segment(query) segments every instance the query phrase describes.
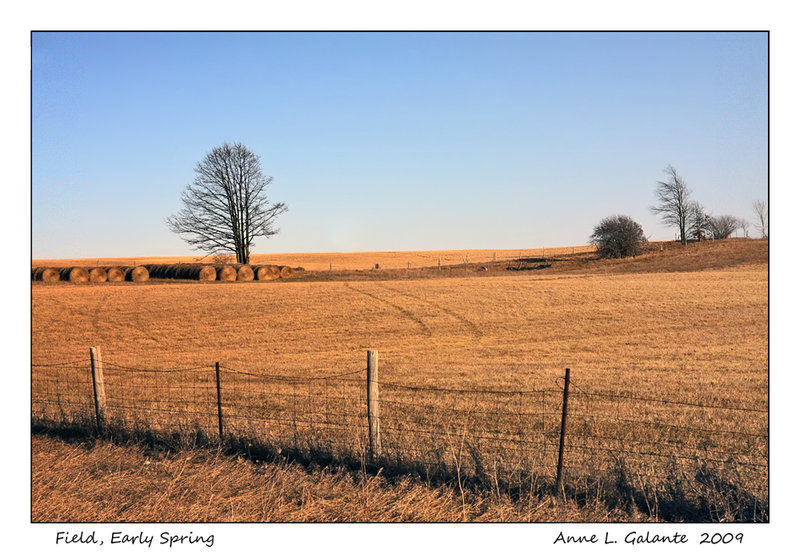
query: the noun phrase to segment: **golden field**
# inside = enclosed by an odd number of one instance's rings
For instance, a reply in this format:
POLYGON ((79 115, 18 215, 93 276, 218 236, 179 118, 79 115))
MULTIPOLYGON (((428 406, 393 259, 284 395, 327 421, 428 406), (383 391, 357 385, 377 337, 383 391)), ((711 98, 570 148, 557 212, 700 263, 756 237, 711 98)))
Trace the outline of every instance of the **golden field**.
MULTIPOLYGON (((298 266, 310 271, 337 270, 371 270, 377 264, 386 269, 401 269, 414 268, 438 266, 439 259, 443 265, 463 264, 465 260, 471 263, 481 263, 499 260, 586 253, 595 251, 595 247, 590 245, 577 245, 560 247, 494 250, 493 249, 412 251, 366 252, 343 253, 339 252, 325 253, 297 253, 253 254, 250 261, 252 265, 264 265, 268 264, 298 266)), ((89 267, 100 266, 187 263, 210 263, 218 259, 223 259, 232 262, 236 259, 231 256, 205 256, 200 255, 185 257, 96 258, 74 259, 70 260, 58 259, 41 259, 33 260, 33 266, 65 267, 74 265, 89 267)))
MULTIPOLYGON (((367 349, 379 350, 385 459, 399 469, 406 462, 424 476, 429 467, 447 468, 458 493, 459 518, 492 519, 465 505, 469 479, 494 481, 497 498, 526 484, 531 495, 552 482, 563 370, 571 368, 573 418, 568 432, 566 492, 574 499, 586 498, 592 486, 601 487, 593 473, 623 472, 638 491, 637 507, 659 520, 668 509, 641 508, 659 499, 674 474, 689 476, 705 458, 719 462, 707 473, 715 491, 746 489, 760 520, 765 518, 768 375, 768 242, 733 240, 660 249, 630 261, 599 261, 580 251, 497 253, 497 259, 556 257, 551 267, 528 271, 506 271, 503 262, 493 265, 494 251, 470 251, 469 264, 486 264, 487 270, 431 272, 407 279, 401 270, 360 280, 353 273, 330 279, 330 264, 364 272, 379 262, 382 269, 437 265, 439 256, 453 264, 464 263, 465 252, 343 255, 301 255, 259 260, 307 268, 298 281, 212 283, 159 281, 103 284, 39 283, 32 284, 32 347, 34 398, 39 368, 53 366, 66 381, 77 371, 84 383, 89 374, 89 346, 99 347, 109 368, 212 368, 214 364, 256 375, 314 378, 363 371, 367 349), (457 389, 502 391, 507 396, 449 393, 457 389), (433 451, 437 457, 432 463, 424 457, 433 451)), ((364 395, 357 375, 343 390, 359 389, 352 403, 346 397, 325 407, 325 418, 340 410, 357 419, 364 395)), ((528 512, 514 508, 496 520, 537 520, 530 501, 528 512)), ((222 393, 252 395, 256 377, 222 393)), ((354 421, 347 432, 360 437, 347 444, 363 447, 363 422, 354 421)), ((596 506, 589 511, 550 516, 589 520, 599 518, 596 506)), ((272 383, 253 398, 284 394, 288 389, 272 383)), ((287 399, 324 393, 309 385, 287 399)), ((300 431, 319 433, 312 420, 300 420, 300 431)), ((128 386, 128 403, 149 402, 128 386)), ((33 519, 53 517, 35 502, 33 519)), ((626 516, 609 507, 605 516, 623 520, 626 516)), ((34 477, 34 499, 45 481, 34 477)), ((295 519, 295 515, 260 516, 264 519, 295 519)), ((34 440, 34 466, 39 456, 40 439, 34 440)), ((176 520, 175 506, 160 516, 176 520)), ((456 516, 430 515, 428 520, 447 520, 456 516)), ((201 399, 207 402, 208 383, 203 382, 201 399)), ((408 519, 426 520, 424 509, 408 519)), ((289 410, 286 404, 275 403, 275 410, 289 410)), ((305 520, 325 520, 307 513, 305 520)), ((111 376, 106 386, 122 381, 111 376)), ((220 519, 237 520, 235 512, 220 519)), ((228 397, 231 412, 237 399, 228 397)))

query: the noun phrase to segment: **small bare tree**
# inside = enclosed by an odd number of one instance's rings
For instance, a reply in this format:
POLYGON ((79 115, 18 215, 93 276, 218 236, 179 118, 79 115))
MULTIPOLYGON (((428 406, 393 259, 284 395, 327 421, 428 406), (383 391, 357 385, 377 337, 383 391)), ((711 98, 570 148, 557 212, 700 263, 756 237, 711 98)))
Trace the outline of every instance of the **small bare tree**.
POLYGON ((722 239, 729 238, 736 230, 740 225, 738 218, 730 215, 709 217, 709 228, 714 239, 722 239))
POLYGON ((182 195, 183 207, 178 213, 167 218, 167 224, 172 231, 179 234, 192 247, 212 255, 234 253, 238 263, 248 263, 254 238, 261 236, 270 237, 279 231, 273 227, 275 219, 288 209, 284 203, 269 204, 266 194, 266 189, 273 177, 263 177, 259 157, 240 143, 232 144, 224 143, 207 154, 205 158, 195 166, 195 180, 186 187, 182 195))
POLYGON ((673 166, 669 165, 664 170, 667 176, 666 181, 657 181, 656 195, 658 199, 658 204, 649 208, 653 213, 661 216, 662 221, 669 226, 678 228, 681 242, 684 246, 687 242, 687 220, 689 213, 690 191, 685 182, 673 166))
POLYGON ((742 232, 744 238, 749 238, 749 234, 750 222, 745 218, 739 218, 738 220, 739 228, 742 232))
POLYGON ((764 201, 758 200, 753 203, 753 210, 756 215, 756 226, 761 235, 762 238, 768 238, 768 207, 764 201))

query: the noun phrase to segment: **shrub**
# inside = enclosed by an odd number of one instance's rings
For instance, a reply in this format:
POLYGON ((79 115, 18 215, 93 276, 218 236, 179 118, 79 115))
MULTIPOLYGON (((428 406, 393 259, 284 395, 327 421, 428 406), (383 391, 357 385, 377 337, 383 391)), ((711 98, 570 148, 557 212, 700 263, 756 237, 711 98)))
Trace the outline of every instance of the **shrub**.
POLYGON ((635 256, 641 252, 643 243, 647 240, 640 225, 631 218, 623 215, 613 215, 605 218, 595 227, 590 239, 591 244, 595 244, 601 257, 614 258, 621 258, 631 256, 635 256))
POLYGON ((709 227, 712 237, 716 239, 722 239, 729 238, 736 230, 740 225, 740 220, 730 215, 721 215, 723 216, 711 217, 709 219, 709 227))

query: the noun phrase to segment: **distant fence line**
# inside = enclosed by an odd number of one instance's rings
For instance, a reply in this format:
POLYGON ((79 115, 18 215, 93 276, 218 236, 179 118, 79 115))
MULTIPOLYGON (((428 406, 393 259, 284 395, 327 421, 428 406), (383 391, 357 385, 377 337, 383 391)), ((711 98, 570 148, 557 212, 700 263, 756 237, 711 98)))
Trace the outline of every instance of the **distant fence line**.
MULTIPOLYGON (((146 281, 151 278, 163 279, 216 280, 222 281, 235 280, 269 280, 292 277, 296 268, 280 263, 262 263, 238 264, 231 262, 205 262, 200 260, 175 263, 133 263, 129 265, 120 265, 113 260, 97 259, 94 265, 83 259, 80 263, 64 267, 38 265, 31 268, 31 281, 56 282, 60 281, 79 282, 95 282, 146 281), (248 276, 251 269, 254 277, 248 276)), ((375 262, 367 264, 344 260, 338 258, 323 262, 310 262, 320 271, 333 269, 348 271, 383 268, 388 269, 414 269, 482 264, 493 262, 519 262, 527 259, 590 253, 597 251, 595 244, 574 246, 495 251, 473 251, 423 254, 412 251, 413 261, 403 259, 402 253, 391 253, 396 260, 392 263, 386 262, 384 253, 377 253, 375 262)))
POLYGON ((560 486, 566 475, 578 478, 620 462, 646 469, 657 462, 721 465, 752 474, 753 483, 761 482, 768 466, 767 410, 757 407, 656 398, 587 389, 566 372, 560 386, 513 390, 478 389, 408 385, 378 379, 378 352, 369 350, 366 368, 312 377, 273 375, 239 369, 218 363, 194 367, 128 367, 103 359, 98 348, 92 348, 88 359, 47 364, 32 362, 32 420, 60 424, 79 421, 103 431, 108 428, 140 428, 169 432, 203 432, 207 437, 253 439, 276 447, 323 451, 334 456, 366 456, 375 463, 390 462, 415 465, 431 470, 449 468, 478 477, 493 471, 512 479, 524 475, 550 476, 560 486))

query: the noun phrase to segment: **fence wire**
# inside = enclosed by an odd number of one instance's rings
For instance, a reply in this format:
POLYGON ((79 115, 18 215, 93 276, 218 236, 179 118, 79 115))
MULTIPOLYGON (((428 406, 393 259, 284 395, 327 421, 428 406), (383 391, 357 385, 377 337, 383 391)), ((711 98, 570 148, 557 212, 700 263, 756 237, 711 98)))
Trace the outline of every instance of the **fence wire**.
MULTIPOLYGON (((267 374, 256 368, 223 365, 199 367, 132 367, 105 360, 103 366, 107 424, 128 428, 139 427, 171 433, 202 433, 214 439, 222 428, 224 436, 261 442, 277 449, 291 448, 348 457, 364 457, 369 445, 365 368, 359 367, 346 372, 301 376, 267 374)), ((514 483, 530 479, 532 475, 553 476, 558 462, 564 389, 557 387, 505 390, 423 386, 380 381, 380 407, 381 459, 403 465, 416 465, 428 471, 446 471, 514 483)), ((690 474, 699 467, 718 467, 733 472, 757 491, 766 492, 768 463, 768 415, 767 408, 647 397, 596 390, 575 382, 570 389, 563 464, 568 480, 587 480, 601 472, 617 472, 622 465, 642 475, 665 472, 690 474)), ((87 359, 54 363, 32 362, 32 419, 64 423, 94 423, 95 413, 92 373, 87 359)))

